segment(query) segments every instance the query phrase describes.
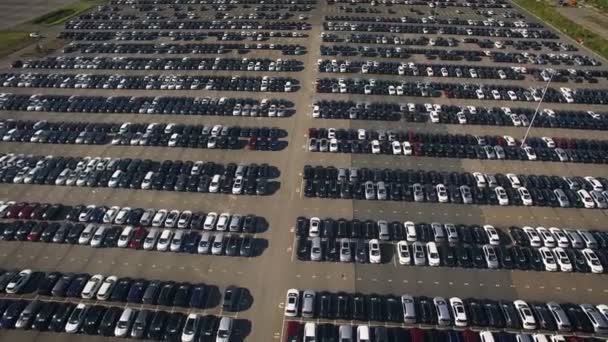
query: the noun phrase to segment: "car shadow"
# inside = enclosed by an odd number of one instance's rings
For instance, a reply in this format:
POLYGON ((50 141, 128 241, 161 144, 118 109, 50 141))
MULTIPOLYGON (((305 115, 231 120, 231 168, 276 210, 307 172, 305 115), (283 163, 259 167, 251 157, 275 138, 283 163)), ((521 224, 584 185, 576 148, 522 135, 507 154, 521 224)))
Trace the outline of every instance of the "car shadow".
POLYGON ((257 238, 253 240, 254 244, 254 247, 252 251, 252 255, 250 256, 254 257, 261 256, 265 250, 269 247, 269 241, 266 239, 261 238, 257 238))
POLYGON ((266 218, 259 216, 256 217, 255 233, 263 233, 269 230, 269 223, 266 218))
POLYGON ((269 181, 267 184, 267 196, 272 195, 277 192, 280 188, 280 182, 276 181, 269 181))
POLYGON ((245 341, 250 334, 252 330, 252 321, 245 319, 234 319, 234 332, 231 338, 231 342, 240 342, 245 341))
POLYGON ((220 305, 221 299, 221 294, 219 288, 215 285, 206 285, 208 291, 206 301, 203 307, 203 309, 208 309, 213 308, 220 305))
POLYGON ((240 289, 241 292, 240 297, 240 301, 238 304, 238 309, 235 311, 240 312, 245 311, 251 308, 253 304, 254 300, 252 295, 249 289, 242 287, 240 289))

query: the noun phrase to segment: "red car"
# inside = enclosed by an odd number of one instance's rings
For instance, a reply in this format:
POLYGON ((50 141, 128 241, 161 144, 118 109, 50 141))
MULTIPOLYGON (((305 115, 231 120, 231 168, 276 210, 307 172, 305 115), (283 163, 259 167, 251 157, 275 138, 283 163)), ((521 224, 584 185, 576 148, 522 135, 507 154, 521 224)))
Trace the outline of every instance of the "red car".
POLYGON ((42 234, 48 227, 48 223, 46 222, 42 222, 39 224, 34 226, 28 235, 27 238, 28 241, 36 242, 39 241, 42 234))
POLYGON ((287 322, 286 323, 286 329, 285 342, 295 342, 299 341, 301 327, 299 322, 295 321, 289 321, 287 322))
POLYGON ((138 228, 133 232, 132 237, 129 244, 129 248, 136 249, 141 249, 143 245, 143 243, 147 235, 148 231, 144 228, 139 227, 141 228, 138 228))
POLYGON ((5 217, 9 219, 13 219, 17 218, 17 217, 20 212, 27 204, 26 202, 19 202, 21 203, 14 204, 8 211, 5 217))
POLYGON ((18 218, 23 219, 29 219, 33 211, 38 207, 38 203, 30 203, 21 209, 21 210, 18 214, 18 218))

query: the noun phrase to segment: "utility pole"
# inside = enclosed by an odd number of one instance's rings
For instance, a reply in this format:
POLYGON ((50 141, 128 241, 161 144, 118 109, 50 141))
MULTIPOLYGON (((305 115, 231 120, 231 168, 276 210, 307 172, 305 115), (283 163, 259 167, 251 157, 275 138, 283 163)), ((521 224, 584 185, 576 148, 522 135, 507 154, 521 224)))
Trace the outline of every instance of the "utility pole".
POLYGON ((542 103, 549 86, 555 73, 552 69, 550 72, 550 77, 542 92, 541 98, 537 106, 529 125, 524 136, 522 140, 521 147, 525 147, 526 145, 526 141, 529 133, 533 125, 535 119, 538 113, 540 106, 542 103))

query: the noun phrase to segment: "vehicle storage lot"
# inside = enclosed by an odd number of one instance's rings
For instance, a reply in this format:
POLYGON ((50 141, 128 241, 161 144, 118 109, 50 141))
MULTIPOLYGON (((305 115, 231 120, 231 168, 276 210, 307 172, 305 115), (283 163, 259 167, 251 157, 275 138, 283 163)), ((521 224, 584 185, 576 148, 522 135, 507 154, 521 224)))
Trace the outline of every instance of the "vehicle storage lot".
MULTIPOLYGON (((98 113, 0 110, 0 118, 30 121, 149 124, 153 122, 211 126, 274 127, 285 130, 287 147, 274 151, 119 145, 49 144, 5 141, 0 143, 0 153, 16 153, 70 157, 97 157, 214 162, 220 164, 267 164, 278 168, 277 190, 266 196, 243 196, 189 192, 77 187, 0 183, 0 199, 43 203, 86 204, 249 214, 265 217, 269 226, 255 237, 268 242, 258 257, 243 258, 111 248, 98 249, 80 245, 9 241, 0 241, 2 268, 85 273, 181 282, 214 284, 222 289, 232 285, 248 288, 253 300, 250 308, 237 313, 224 313, 220 307, 207 310, 206 314, 237 317, 239 331, 235 340, 262 341, 285 340, 284 295, 289 288, 352 293, 400 294, 505 300, 549 301, 598 304, 605 303, 608 287, 602 274, 439 267, 400 266, 394 254, 379 265, 332 262, 315 263, 298 260, 295 223, 298 216, 395 221, 436 222, 477 225, 489 224, 505 230, 510 226, 537 226, 605 230, 606 210, 569 208, 446 204, 442 203, 329 199, 304 197, 303 169, 305 165, 349 168, 433 170, 451 172, 509 173, 566 176, 605 176, 606 166, 600 163, 465 159, 349 153, 310 153, 307 149, 309 128, 323 128, 407 131, 442 134, 509 135, 520 141, 525 134, 525 127, 466 124, 396 121, 332 119, 312 118, 313 103, 323 100, 363 102, 416 103, 421 109, 425 103, 462 106, 527 108, 534 110, 537 104, 522 93, 518 101, 471 98, 404 96, 340 93, 317 93, 315 81, 322 78, 402 81, 465 84, 486 84, 488 97, 494 84, 541 88, 546 84, 527 74, 522 80, 510 80, 429 76, 408 76, 352 73, 317 72, 318 59, 478 66, 508 68, 511 64, 484 57, 479 61, 428 59, 423 53, 400 59, 362 56, 321 56, 322 46, 411 47, 440 50, 519 52, 512 46, 501 49, 460 42, 454 48, 429 45, 428 40, 418 46, 367 43, 322 42, 321 32, 343 38, 356 34, 374 34, 414 39, 443 37, 505 40, 509 38, 462 34, 374 32, 324 30, 325 16, 364 16, 426 18, 433 14, 437 19, 458 17, 466 22, 454 26, 465 28, 469 19, 481 21, 488 18, 465 6, 433 9, 426 5, 380 5, 339 3, 331 4, 319 1, 311 11, 291 11, 284 9, 267 13, 292 13, 293 17, 276 20, 250 19, 266 23, 295 22, 300 25, 310 24, 310 29, 296 31, 310 37, 269 38, 259 41, 248 39, 224 42, 210 36, 200 41, 153 37, 151 41, 121 40, 77 41, 84 44, 110 43, 123 44, 277 44, 300 45, 306 53, 284 55, 281 51, 252 49, 245 54, 234 49, 220 53, 131 53, 127 51, 97 53, 69 52, 65 56, 152 58, 263 58, 301 61, 305 69, 293 72, 242 70, 165 70, 43 69, 7 68, 0 73, 33 73, 125 75, 143 77, 149 75, 172 75, 224 77, 281 77, 294 79, 292 90, 286 91, 283 83, 276 91, 224 90, 205 89, 205 80, 198 89, 168 90, 82 88, 66 84, 64 88, 35 88, 3 86, 2 92, 17 94, 158 97, 195 97, 285 100, 293 103, 293 111, 284 117, 213 115, 98 113)), ((595 77, 597 84, 581 77, 581 82, 552 82, 555 100, 540 107, 557 110, 592 111, 606 115, 606 104, 567 103, 559 88, 607 89, 606 76, 595 77)), ((530 136, 605 140, 604 130, 544 127, 531 129, 530 136)), ((1 331, 2 338, 37 341, 82 340, 83 336, 17 331, 1 331)), ((120 13, 137 15, 137 20, 123 19, 124 23, 140 25, 147 13, 175 18, 175 11, 164 4, 162 12, 142 12, 130 10, 130 5, 119 4, 120 13)), ((141 26, 124 31, 186 32, 269 32, 253 29, 197 30, 141 26)), ((194 6, 195 20, 214 20, 217 12, 208 3, 194 6)), ((553 68, 604 71, 606 66, 562 64, 553 68)), ((251 4, 248 9, 238 4, 225 12, 236 16, 255 12, 251 4)), ((493 8, 496 18, 511 22, 519 19, 500 16, 509 9, 493 8)), ((539 50, 527 49, 518 51, 537 54, 554 52, 545 46, 539 50)), ((555 39, 510 38, 514 41, 559 41, 555 39)), ((524 67, 541 69, 552 65, 521 63, 524 67)), ((83 25, 69 32, 86 33, 92 28, 83 25)), ((555 53, 589 55, 584 50, 555 53)), ((367 24, 350 19, 331 21, 367 24)), ((103 21, 86 19, 85 23, 99 23, 103 21)), ((121 29, 111 28, 101 32, 117 32, 121 29)), ((187 16, 186 4, 179 12, 187 16)), ((52 57, 65 55, 58 50, 52 57)), ((420 116, 429 117, 423 109, 420 116)))

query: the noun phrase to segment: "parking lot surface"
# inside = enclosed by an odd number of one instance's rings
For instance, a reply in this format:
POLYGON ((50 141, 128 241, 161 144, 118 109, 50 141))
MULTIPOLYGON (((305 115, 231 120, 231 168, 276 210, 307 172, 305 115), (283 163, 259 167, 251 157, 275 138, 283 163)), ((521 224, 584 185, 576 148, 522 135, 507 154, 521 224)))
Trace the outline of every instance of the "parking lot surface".
MULTIPOLYGON (((287 289, 390 295, 434 296, 604 305, 608 296, 607 275, 577 272, 536 272, 531 270, 404 266, 392 255, 379 264, 329 261, 319 262, 298 259, 297 217, 450 223, 496 227, 505 230, 512 226, 553 227, 606 231, 607 210, 591 198, 592 209, 547 204, 536 206, 443 203, 306 196, 305 166, 366 169, 415 170, 463 173, 537 175, 568 177, 605 177, 607 160, 587 154, 560 161, 487 157, 463 158, 453 155, 397 155, 385 152, 311 153, 309 129, 366 130, 368 146, 373 132, 412 132, 424 134, 513 137, 519 150, 531 120, 530 138, 559 137, 567 150, 582 149, 608 153, 607 145, 569 147, 573 139, 605 140, 608 126, 607 64, 501 0, 493 7, 468 7, 461 1, 430 7, 426 3, 315 1, 303 1, 262 4, 163 3, 146 5, 120 1, 69 20, 63 34, 67 47, 48 56, 58 63, 28 63, 27 59, 2 61, 0 92, 13 94, 0 97, 1 155, 39 156, 29 166, 8 164, 9 157, 0 161, 1 167, 15 169, 11 178, 1 173, 0 200, 6 201, 126 207, 257 215, 265 219, 268 227, 254 234, 262 243, 256 256, 244 257, 219 256, 134 249, 25 241, 0 241, 0 262, 3 268, 97 274, 168 281, 212 284, 222 289, 232 285, 249 289, 252 302, 242 311, 225 313, 220 305, 202 313, 236 318, 234 341, 286 341, 291 337, 284 312, 287 289), (160 170, 162 161, 199 161, 221 165, 267 164, 277 169, 272 177, 243 175, 241 181, 267 182, 270 190, 237 195, 232 185, 239 174, 214 171, 209 174, 231 184, 225 191, 212 191, 209 185, 189 190, 159 182, 165 191, 144 190, 142 180, 146 173, 124 164, 125 187, 109 184, 117 169, 103 169, 93 186, 66 186, 44 177, 38 182, 13 181, 19 171, 53 172, 44 156, 62 157, 63 167, 82 174, 76 162, 85 157, 152 161, 151 171, 166 177, 183 174, 189 180, 200 176, 188 170, 160 170), (172 134, 185 135, 183 127, 193 128, 187 135, 207 140, 222 134, 203 131, 216 126, 281 130, 281 148, 272 149, 272 136, 261 137, 263 147, 243 135, 241 148, 171 145, 172 134), (365 108, 365 103, 388 103, 397 105, 386 112, 373 110, 375 117, 347 117, 316 117, 315 105, 323 101, 351 101, 349 107, 365 108), (58 138, 46 143, 31 140, 36 131, 68 131, 76 121, 83 130, 107 133, 105 142, 95 143, 58 138), (142 138, 151 123, 162 124, 164 138, 153 144, 142 138), (28 140, 9 130, 9 120, 27 121, 28 140), (188 112, 173 98, 190 98, 206 104, 188 112), (471 76, 470 68, 487 68, 486 77, 457 76, 457 67, 471 76), (362 64, 373 70, 375 61, 397 64, 375 72, 363 71, 362 64), (554 78, 541 105, 538 98, 547 84, 541 73, 554 78), (242 107, 238 112, 220 102, 237 98, 242 107), (277 64, 293 61, 294 69, 278 71, 277 64), (115 144, 110 141, 120 133, 130 138, 115 144), (78 97, 87 98, 80 107, 70 106, 78 97), (114 60, 116 64, 96 62, 97 57, 114 60), (346 60, 356 68, 340 70, 346 60), (215 63, 216 58, 234 60, 227 64, 215 63), (442 76, 442 67, 451 67, 449 76, 442 76), (56 74, 33 81, 33 75, 56 74), (466 118, 466 123, 456 120, 457 111, 466 118), (499 76, 498 70, 508 71, 509 79, 499 76), (293 36, 277 37, 277 32, 289 32, 293 36), (169 124, 176 124, 177 130, 164 131, 169 124), (514 24, 530 23, 526 30, 514 24), (255 59, 264 60, 256 71, 255 59), (270 115, 270 106, 275 104, 276 114, 270 115), (515 119, 504 111, 512 108, 515 119), (436 66, 432 76, 426 68, 436 66), (158 66, 145 66, 154 59, 158 66), (539 108, 536 124, 532 115, 539 108), (415 72, 408 62, 419 65, 415 72), (106 44, 131 45, 120 48, 106 44), (480 112, 493 106, 491 113, 480 112)), ((8 341, 59 341, 107 340, 103 337, 2 329, 0 339, 8 341)), ((594 186, 581 182, 575 191, 594 186)), ((552 154, 556 148, 538 145, 552 154)), ((21 298, 33 299, 36 294, 26 293, 21 298)), ((314 190, 324 181, 315 179, 314 190)))

